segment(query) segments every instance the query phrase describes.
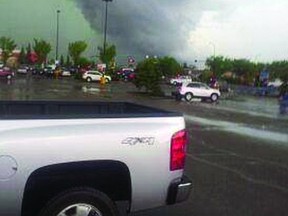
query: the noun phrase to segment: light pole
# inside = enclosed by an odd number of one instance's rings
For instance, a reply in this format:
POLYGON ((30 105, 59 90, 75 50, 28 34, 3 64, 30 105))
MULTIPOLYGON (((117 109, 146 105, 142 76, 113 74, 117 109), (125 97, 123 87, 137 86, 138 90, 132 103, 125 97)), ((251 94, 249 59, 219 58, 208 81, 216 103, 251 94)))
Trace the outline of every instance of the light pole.
POLYGON ((107 31, 107 27, 108 11, 108 2, 112 2, 112 0, 102 0, 106 2, 105 18, 105 21, 104 34, 103 50, 104 57, 106 53, 106 45, 107 31))
POLYGON ((59 20, 60 10, 57 10, 57 18, 56 33, 56 56, 55 61, 58 61, 58 57, 59 43, 59 20))
POLYGON ((215 74, 215 48, 216 50, 215 46, 216 47, 214 43, 212 42, 208 42, 210 43, 208 44, 213 46, 213 64, 212 71, 213 69, 213 74, 215 74))
POLYGON ((210 43, 208 44, 213 46, 213 58, 215 58, 215 53, 216 47, 214 43, 212 42, 208 42, 210 43))

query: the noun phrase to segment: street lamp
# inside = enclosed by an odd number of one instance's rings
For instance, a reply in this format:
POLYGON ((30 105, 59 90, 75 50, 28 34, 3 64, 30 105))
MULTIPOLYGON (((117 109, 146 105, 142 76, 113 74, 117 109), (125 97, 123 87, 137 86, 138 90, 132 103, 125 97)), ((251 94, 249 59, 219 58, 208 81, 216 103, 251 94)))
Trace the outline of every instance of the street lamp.
POLYGON ((215 47, 216 47, 214 43, 212 42, 208 42, 210 43, 208 44, 213 46, 213 64, 212 71, 213 69, 213 74, 215 74, 215 65, 216 67, 215 62, 215 47))
POLYGON ((106 2, 105 18, 105 21, 104 34, 103 50, 104 57, 106 53, 106 43, 107 31, 107 27, 108 11, 108 2, 112 2, 112 0, 102 0, 106 2))
POLYGON ((213 58, 215 58, 215 51, 216 47, 214 43, 212 42, 208 42, 210 43, 208 44, 213 46, 213 58))
POLYGON ((59 18, 60 10, 57 10, 57 19, 56 34, 56 56, 55 60, 57 61, 58 60, 58 56, 59 44, 59 18))

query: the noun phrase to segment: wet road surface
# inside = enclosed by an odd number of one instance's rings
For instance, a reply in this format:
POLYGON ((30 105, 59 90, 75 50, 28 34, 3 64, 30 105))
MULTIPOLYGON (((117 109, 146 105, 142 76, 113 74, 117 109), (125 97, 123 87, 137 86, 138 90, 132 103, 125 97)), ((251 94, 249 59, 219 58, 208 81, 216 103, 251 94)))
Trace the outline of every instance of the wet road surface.
POLYGON ((9 83, 5 80, 0 80, 0 100, 14 100, 18 99, 25 100, 102 100, 107 101, 124 100, 184 113, 190 137, 185 174, 189 176, 193 183, 194 188, 188 201, 177 205, 135 213, 131 215, 136 216, 152 216, 156 215, 179 216, 219 216, 244 216, 287 215, 288 197, 288 123, 287 116, 278 115, 277 101, 273 99, 246 97, 239 97, 226 100, 220 100, 218 104, 203 103, 197 102, 187 103, 183 101, 177 102, 168 97, 162 98, 149 97, 132 93, 136 91, 135 87, 128 83, 117 82, 101 87, 95 83, 88 84, 81 81, 76 81, 69 78, 55 80, 45 79, 41 77, 29 77, 22 76, 9 83))
POLYGON ((229 134, 219 131, 206 131, 201 128, 190 125, 188 125, 191 137, 185 173, 192 179, 194 187, 187 202, 154 210, 132 214, 136 216, 171 215, 191 216, 189 215, 206 216, 224 216, 237 215, 241 216, 276 215, 287 215, 288 193, 288 172, 287 149, 279 146, 276 147, 258 140, 252 140, 245 137, 233 134, 229 134))

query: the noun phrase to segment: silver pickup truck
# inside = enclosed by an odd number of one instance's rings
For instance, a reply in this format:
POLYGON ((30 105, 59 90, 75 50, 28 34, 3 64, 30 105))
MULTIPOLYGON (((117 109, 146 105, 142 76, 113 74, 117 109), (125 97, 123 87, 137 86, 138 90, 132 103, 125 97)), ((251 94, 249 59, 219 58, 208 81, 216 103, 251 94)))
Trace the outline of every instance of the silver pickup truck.
POLYGON ((190 180, 183 176, 187 143, 187 136, 183 115, 130 103, 114 102, 74 102, 46 101, 0 101, 0 216, 110 216, 119 215, 119 203, 125 203, 125 212, 132 212, 172 204, 183 201, 189 196, 191 185, 190 180))

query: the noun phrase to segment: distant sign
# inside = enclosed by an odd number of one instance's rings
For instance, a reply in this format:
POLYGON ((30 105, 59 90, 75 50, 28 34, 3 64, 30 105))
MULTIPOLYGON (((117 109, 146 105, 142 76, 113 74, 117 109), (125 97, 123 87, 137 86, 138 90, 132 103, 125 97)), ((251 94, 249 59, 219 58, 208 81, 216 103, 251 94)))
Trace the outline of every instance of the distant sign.
POLYGON ((260 75, 259 79, 260 77, 260 81, 267 80, 269 79, 269 71, 268 70, 265 70, 261 71, 260 75))
POLYGON ((128 64, 134 64, 135 63, 135 59, 131 56, 128 56, 128 64))
POLYGON ((106 70, 106 64, 97 64, 97 70, 102 72, 106 70))

